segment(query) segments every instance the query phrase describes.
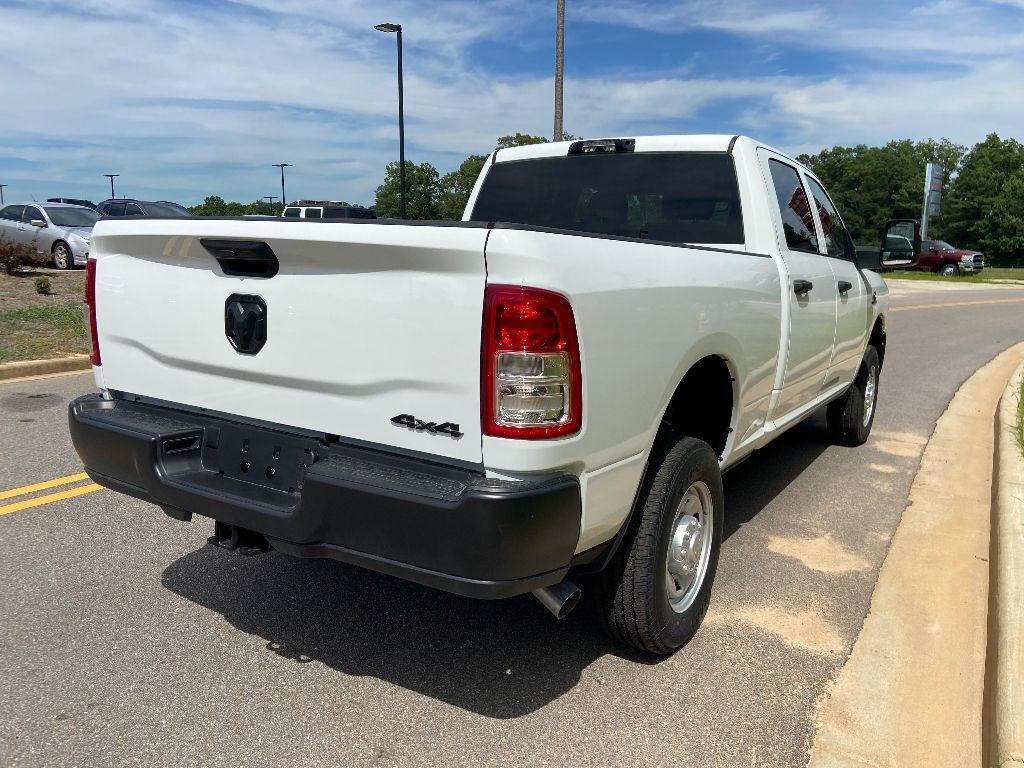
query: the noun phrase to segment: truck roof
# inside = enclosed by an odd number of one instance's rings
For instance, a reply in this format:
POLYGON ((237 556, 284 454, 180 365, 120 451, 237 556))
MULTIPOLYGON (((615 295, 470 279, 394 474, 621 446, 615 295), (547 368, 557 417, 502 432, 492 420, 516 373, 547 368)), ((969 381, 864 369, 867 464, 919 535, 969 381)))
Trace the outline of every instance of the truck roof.
MULTIPOLYGON (((693 134, 687 135, 627 136, 606 138, 627 138, 635 142, 634 152, 730 152, 737 143, 748 143, 751 147, 762 146, 784 156, 788 155, 764 143, 742 135, 718 134, 693 134)), ((520 146, 494 151, 494 162, 505 162, 567 155, 571 146, 578 141, 564 141, 520 146)), ((599 139, 585 139, 579 141, 598 141, 599 139)))

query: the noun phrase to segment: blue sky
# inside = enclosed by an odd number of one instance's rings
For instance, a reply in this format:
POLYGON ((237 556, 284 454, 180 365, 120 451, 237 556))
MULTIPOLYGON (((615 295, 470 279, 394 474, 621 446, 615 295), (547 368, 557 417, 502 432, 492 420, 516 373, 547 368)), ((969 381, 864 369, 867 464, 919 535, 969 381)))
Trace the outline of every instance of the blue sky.
MULTIPOLYGON (((356 2, 337 0, 0 0, 0 177, 8 200, 66 196, 104 199, 109 191, 102 173, 121 173, 117 194, 194 203, 210 193, 244 201, 280 192, 275 162, 288 162, 289 197, 322 197, 370 203, 386 162, 397 158, 394 37, 372 30, 380 20, 403 23, 405 37, 407 158, 450 171, 467 153, 489 151, 497 136, 518 131, 551 135, 554 0, 436 0, 432 2, 356 2)), ((992 131, 1024 139, 1024 0, 887 2, 683 1, 567 0, 565 130, 588 137, 673 133, 747 133, 795 153, 841 144, 944 136, 970 144, 992 131)))

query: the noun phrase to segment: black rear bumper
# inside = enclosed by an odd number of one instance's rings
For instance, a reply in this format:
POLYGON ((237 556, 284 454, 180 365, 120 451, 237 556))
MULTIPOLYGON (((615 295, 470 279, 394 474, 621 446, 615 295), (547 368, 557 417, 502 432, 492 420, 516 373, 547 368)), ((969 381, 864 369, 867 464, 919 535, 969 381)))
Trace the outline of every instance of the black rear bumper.
POLYGON ((487 479, 481 472, 341 443, 264 425, 256 426, 175 407, 86 395, 69 404, 71 438, 91 478, 99 484, 159 505, 172 515, 186 520, 194 513, 262 534, 273 548, 296 556, 333 558, 464 595, 485 598, 507 597, 559 582, 568 571, 578 539, 581 516, 580 488, 576 477, 557 473, 524 482, 487 479))

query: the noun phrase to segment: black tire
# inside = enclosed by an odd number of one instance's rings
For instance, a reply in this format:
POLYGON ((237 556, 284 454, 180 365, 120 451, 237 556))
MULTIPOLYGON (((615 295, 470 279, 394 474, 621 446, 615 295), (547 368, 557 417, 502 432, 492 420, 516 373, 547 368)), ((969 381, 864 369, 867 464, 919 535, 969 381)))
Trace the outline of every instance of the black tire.
POLYGON ((595 580, 600 617, 605 630, 615 642, 655 654, 667 655, 685 645, 697 631, 706 612, 719 556, 724 519, 724 496, 718 458, 709 445, 695 438, 674 436, 667 439, 654 451, 626 536, 611 563, 595 580), (683 498, 699 481, 707 491, 712 509, 705 517, 711 522, 711 531, 704 547, 710 546, 701 582, 694 579, 688 603, 680 613, 673 608, 666 590, 670 576, 667 570, 669 547, 683 498))
POLYGON ((52 248, 52 258, 54 265, 57 269, 66 270, 74 269, 74 256, 69 246, 64 241, 57 241, 52 248))
POLYGON ((866 351, 855 381, 841 398, 829 404, 827 408, 827 421, 830 438, 837 444, 854 447, 864 444, 869 437, 875 416, 879 385, 880 362, 877 350, 869 345, 866 351), (873 395, 869 402, 866 396, 870 379, 873 386, 873 395))
POLYGON ((960 276, 960 270, 958 265, 952 262, 941 265, 939 272, 945 276, 960 276))

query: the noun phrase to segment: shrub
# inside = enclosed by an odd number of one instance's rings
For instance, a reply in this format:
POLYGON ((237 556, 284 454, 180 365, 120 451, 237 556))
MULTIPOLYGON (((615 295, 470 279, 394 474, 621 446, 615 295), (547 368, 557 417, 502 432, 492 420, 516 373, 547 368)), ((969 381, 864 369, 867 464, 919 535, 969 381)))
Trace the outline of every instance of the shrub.
POLYGON ((27 267, 34 267, 45 266, 49 260, 48 255, 38 253, 33 244, 17 243, 0 235, 0 264, 7 274, 14 274, 17 270, 27 267))
POLYGON ((34 283, 36 292, 43 295, 50 295, 52 291, 51 283, 48 277, 44 276, 39 276, 35 278, 34 283))

